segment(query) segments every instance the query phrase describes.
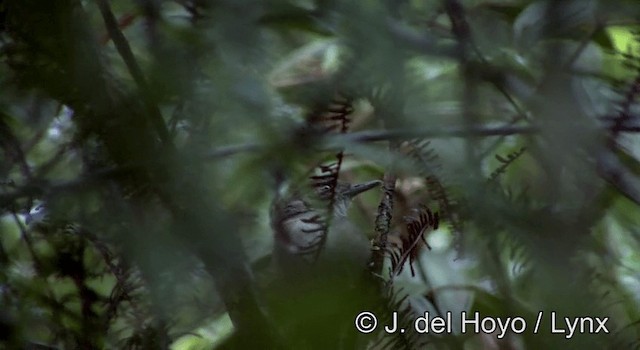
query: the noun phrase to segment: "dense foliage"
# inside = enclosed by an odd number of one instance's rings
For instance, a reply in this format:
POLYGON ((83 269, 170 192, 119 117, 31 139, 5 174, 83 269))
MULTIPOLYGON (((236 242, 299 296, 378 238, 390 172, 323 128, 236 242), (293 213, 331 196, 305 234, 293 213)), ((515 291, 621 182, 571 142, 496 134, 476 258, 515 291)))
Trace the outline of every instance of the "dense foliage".
POLYGON ((637 32, 640 4, 633 0, 492 1, 470 0, 341 1, 337 0, 92 0, 2 0, 0 8, 0 347, 10 349, 121 349, 300 348, 342 349, 423 348, 435 349, 640 348, 640 147, 636 135, 640 130, 640 36, 637 32), (289 189, 310 193, 320 188, 328 192, 322 229, 330 233, 338 183, 382 180, 382 187, 356 197, 347 214, 353 231, 371 241, 366 261, 355 270, 344 267, 356 253, 349 245, 333 253, 323 238, 319 253, 347 256, 284 277, 272 260, 274 199, 289 189), (525 331, 461 332, 462 312, 503 320, 521 318, 525 331), (432 318, 452 316, 453 328, 441 334, 415 332, 414 321, 428 311, 432 318), (369 335, 357 332, 358 314, 364 310, 378 316, 378 327, 369 335), (582 322, 575 333, 551 333, 568 327, 565 318, 582 322), (392 324, 395 310, 402 331, 385 334, 383 326, 392 324), (46 209, 46 220, 34 219, 46 209), (606 318, 606 332, 597 325, 606 318))

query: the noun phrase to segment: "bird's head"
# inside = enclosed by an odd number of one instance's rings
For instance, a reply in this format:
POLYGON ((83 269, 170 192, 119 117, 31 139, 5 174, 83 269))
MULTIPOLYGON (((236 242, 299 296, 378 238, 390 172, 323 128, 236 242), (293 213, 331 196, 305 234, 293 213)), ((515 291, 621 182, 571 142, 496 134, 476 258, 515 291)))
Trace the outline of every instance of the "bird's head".
POLYGON ((31 209, 26 217, 25 222, 28 226, 32 226, 44 223, 48 216, 48 211, 45 203, 38 203, 31 209))
MULTIPOLYGON (((338 183, 335 189, 334 206, 334 214, 340 216, 346 216, 347 210, 353 198, 360 194, 376 187, 383 182, 379 180, 375 180, 366 182, 353 184, 345 182, 338 182, 338 183)), ((331 198, 332 190, 329 185, 325 185, 317 189, 320 199, 328 200, 331 198)))

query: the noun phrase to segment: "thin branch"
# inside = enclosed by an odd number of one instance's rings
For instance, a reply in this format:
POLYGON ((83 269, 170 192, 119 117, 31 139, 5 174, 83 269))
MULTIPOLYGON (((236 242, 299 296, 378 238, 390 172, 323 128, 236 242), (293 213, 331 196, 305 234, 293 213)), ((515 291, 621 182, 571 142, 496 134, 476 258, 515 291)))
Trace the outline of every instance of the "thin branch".
MULTIPOLYGON (((533 126, 513 126, 507 125, 496 127, 476 127, 471 129, 456 127, 447 128, 376 130, 369 130, 327 137, 327 147, 340 147, 348 144, 408 139, 420 137, 425 138, 438 138, 480 136, 488 137, 533 134, 539 130, 533 126)), ((8 204, 17 199, 29 196, 41 195, 45 192, 50 194, 83 189, 102 180, 119 176, 133 170, 153 165, 159 162, 151 162, 106 168, 88 175, 80 179, 54 184, 35 178, 27 184, 11 192, 0 195, 0 207, 8 204)), ((213 149, 201 157, 202 161, 211 161, 243 153, 258 152, 266 146, 258 143, 245 143, 225 146, 213 149)), ((610 121, 611 126, 604 128, 608 130, 614 127, 620 132, 640 133, 640 125, 616 126, 610 121)))
MULTIPOLYGON (((451 23, 451 31, 457 40, 458 48, 458 56, 460 76, 463 80, 462 101, 463 108, 462 117, 466 130, 472 130, 478 123, 478 118, 476 114, 478 98, 477 88, 478 80, 477 74, 470 63, 468 49, 473 46, 469 24, 466 19, 464 7, 458 0, 444 0, 444 9, 451 23)), ((470 137, 466 142, 466 153, 467 161, 470 165, 470 171, 479 172, 480 159, 477 145, 477 141, 475 137, 470 137)))
POLYGON ((597 169, 600 176, 618 190, 623 195, 636 204, 640 206, 640 181, 637 176, 628 169, 624 165, 620 160, 617 155, 610 151, 604 151, 597 158, 597 169))
POLYGON ((164 122, 160 111, 156 104, 152 101, 149 93, 149 89, 141 69, 137 63, 130 47, 125 37, 120 30, 118 23, 113 13, 107 0, 98 0, 97 2, 108 33, 112 40, 119 54, 120 54, 136 84, 144 101, 150 120, 162 142, 166 145, 173 147, 169 132, 164 122))
MULTIPOLYGON (((375 130, 367 130, 340 135, 328 136, 329 146, 342 146, 349 143, 370 142, 396 140, 415 138, 442 138, 455 137, 484 136, 488 137, 495 136, 507 136, 521 134, 529 134, 538 130, 536 128, 527 126, 515 126, 507 125, 498 127, 486 127, 484 126, 470 129, 457 127, 443 128, 409 129, 375 130)), ((257 143, 244 143, 215 148, 209 151, 202 156, 203 161, 210 161, 242 153, 246 153, 257 152, 265 146, 257 143)), ((635 131, 640 131, 640 127, 637 127, 635 131)))
POLYGON ((262 145, 255 143, 249 143, 245 144, 240 144, 224 146, 217 148, 213 149, 205 154, 203 155, 202 159, 206 161, 215 160, 219 158, 222 158, 240 153, 246 153, 255 152, 261 149, 262 145))
MULTIPOLYGON (((43 266, 38 256, 34 247, 34 243, 29 235, 26 228, 18 216, 15 210, 11 210, 11 215, 15 224, 18 228, 21 234, 21 237, 24 241, 27 247, 29 253, 34 264, 35 269, 39 277, 43 275, 43 266)), ((48 289, 47 292, 51 292, 48 289)))
POLYGON ((390 230, 393 212, 395 188, 397 177, 393 174, 387 172, 384 177, 383 184, 384 196, 379 205, 378 212, 375 223, 375 227, 376 239, 373 244, 371 259, 369 263, 369 270, 375 275, 381 275, 388 244, 388 235, 390 230))
MULTIPOLYGON (((118 28, 121 30, 125 29, 134 23, 138 16, 138 14, 133 13, 135 14, 126 14, 122 15, 118 21, 118 28)), ((111 39, 111 36, 107 33, 101 37, 100 42, 102 45, 106 45, 111 39)))
MULTIPOLYGON (((503 143, 505 136, 501 136, 496 139, 487 147, 480 153, 480 158, 484 159, 486 156, 492 153, 503 143)), ((516 114, 517 115, 512 115, 508 122, 507 121, 507 125, 511 126, 514 125, 520 121, 521 119, 520 115, 516 114)))
POLYGON ((431 128, 419 129, 420 128, 410 129, 376 130, 370 130, 353 133, 339 138, 346 142, 367 142, 393 140, 415 138, 443 138, 456 137, 505 136, 521 134, 531 134, 539 129, 529 126, 510 126, 489 127, 485 126, 473 127, 462 127, 431 128))
POLYGON ((392 36, 400 43, 403 44, 412 49, 423 54, 445 57, 452 58, 456 56, 456 52, 455 47, 436 43, 438 38, 424 33, 419 34, 414 32, 409 28, 390 18, 387 22, 387 29, 392 36))
POLYGON ((89 186, 98 185, 103 185, 102 181, 108 179, 112 179, 118 176, 123 175, 133 170, 144 167, 150 164, 141 164, 134 166, 119 166, 107 168, 84 176, 78 179, 71 180, 57 183, 51 183, 43 179, 35 178, 23 186, 18 188, 12 192, 6 193, 0 195, 0 208, 10 204, 16 200, 21 198, 48 195, 54 195, 58 193, 67 193, 76 191, 87 190, 89 186))
POLYGON ((569 69, 581 55, 591 42, 594 37, 602 28, 602 24, 597 24, 592 31, 585 36, 577 48, 573 53, 568 60, 564 65, 564 69, 569 69))
POLYGON ((32 175, 30 168, 26 160, 25 153, 19 141, 7 121, 10 120, 9 116, 0 111, 0 147, 4 149, 7 158, 10 162, 14 162, 18 164, 24 178, 28 180, 31 179, 32 175))
MULTIPOLYGON (((502 125, 497 127, 483 126, 468 128, 457 127, 414 129, 370 130, 355 132, 343 135, 327 136, 327 146, 332 147, 339 147, 351 143, 359 143, 372 142, 418 138, 427 138, 436 139, 440 138, 461 137, 477 136, 482 137, 494 137, 518 135, 527 135, 539 132, 538 128, 531 126, 502 125)), ((202 161, 211 161, 241 153, 247 153, 256 152, 266 147, 258 143, 244 143, 239 144, 224 146, 212 149, 202 156, 202 161)), ((615 126, 613 121, 607 121, 610 125, 602 129, 609 130, 615 127, 618 132, 636 133, 640 132, 640 125, 627 125, 615 126)))

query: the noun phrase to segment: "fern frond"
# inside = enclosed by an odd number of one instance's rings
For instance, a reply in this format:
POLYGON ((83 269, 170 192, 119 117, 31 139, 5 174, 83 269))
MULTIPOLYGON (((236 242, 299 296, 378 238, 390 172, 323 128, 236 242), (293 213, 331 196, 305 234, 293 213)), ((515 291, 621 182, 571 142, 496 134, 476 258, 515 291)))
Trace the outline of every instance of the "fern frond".
POLYGON ((411 275, 415 277, 415 272, 413 264, 423 246, 431 249, 424 236, 427 230, 436 230, 439 226, 439 215, 437 212, 433 213, 429 208, 422 206, 421 210, 417 210, 417 216, 405 218, 407 229, 407 235, 401 238, 401 244, 391 244, 387 250, 391 260, 391 270, 390 277, 398 276, 402 271, 405 265, 408 261, 411 271, 411 275))
MULTIPOLYGON (((328 194, 326 210, 328 214, 318 218, 316 223, 320 224, 319 228, 323 231, 318 242, 312 246, 317 247, 314 260, 317 260, 325 244, 331 217, 335 202, 335 196, 338 183, 339 175, 344 155, 343 150, 339 150, 335 155, 336 160, 329 163, 319 164, 316 168, 318 174, 310 177, 312 188, 321 189, 328 194)), ((337 96, 330 102, 329 106, 319 109, 317 108, 307 116, 307 124, 311 129, 319 130, 321 134, 338 133, 347 133, 350 121, 350 116, 353 111, 352 99, 342 96, 337 96)))
POLYGON ((380 349, 416 349, 423 348, 429 344, 429 342, 424 335, 416 333, 413 326, 415 320, 417 316, 410 304, 409 297, 402 289, 394 290, 392 284, 387 284, 381 297, 380 307, 375 311, 381 324, 389 325, 393 324, 394 314, 395 311, 396 315, 398 328, 404 328, 404 332, 398 331, 388 335, 381 326, 378 334, 378 338, 371 348, 380 349))
POLYGON ((462 241, 463 223, 460 217, 458 207, 458 202, 449 195, 448 187, 440 174, 441 165, 439 157, 435 151, 430 146, 430 141, 418 139, 414 139, 406 142, 405 147, 407 156, 412 159, 418 168, 420 176, 424 177, 426 181, 427 191, 429 198, 438 204, 438 210, 441 218, 449 224, 449 228, 452 232, 454 237, 454 246, 460 256, 462 252, 462 241))
POLYGON ((498 154, 495 155, 495 158, 502 164, 492 172, 488 180, 489 182, 494 181, 502 174, 504 174, 509 166, 512 164, 525 153, 527 147, 523 147, 518 150, 510 153, 509 153, 506 158, 498 154))

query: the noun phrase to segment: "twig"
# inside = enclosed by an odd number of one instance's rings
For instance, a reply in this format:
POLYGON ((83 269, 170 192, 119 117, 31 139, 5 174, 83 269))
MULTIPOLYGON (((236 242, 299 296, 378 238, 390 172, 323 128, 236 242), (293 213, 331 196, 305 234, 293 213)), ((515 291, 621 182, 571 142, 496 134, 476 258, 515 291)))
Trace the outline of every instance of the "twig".
POLYGON ((0 112, 0 147, 3 148, 9 161, 18 163, 20 171, 21 171, 24 178, 28 180, 33 176, 26 160, 25 153, 22 148, 20 143, 7 122, 10 117, 3 112, 0 112))
POLYGON ((0 195, 0 208, 10 204, 14 201, 20 198, 32 196, 41 196, 46 193, 48 195, 55 195, 56 193, 71 192, 87 189, 87 187, 95 184, 99 184, 103 180, 113 178, 125 174, 130 171, 149 165, 150 164, 142 164, 134 166, 120 166, 107 168, 85 176, 78 179, 53 184, 41 179, 35 178, 23 186, 18 188, 12 192, 6 193, 0 195))
POLYGON ((419 34, 415 33, 408 28, 391 19, 387 20, 387 29, 392 36, 399 42, 416 51, 424 54, 451 58, 456 56, 456 52, 455 48, 451 46, 439 45, 436 41, 436 37, 427 36, 423 33, 419 34))
MULTIPOLYGON (((118 21, 118 28, 121 30, 126 28, 133 24, 136 19, 137 19, 138 15, 136 14, 124 14, 126 15, 122 15, 118 21)), ((111 39, 111 37, 108 32, 107 34, 103 35, 101 39, 100 38, 100 43, 105 46, 111 39)))
POLYGON ((374 130, 361 131, 342 136, 337 136, 336 139, 341 139, 347 142, 366 142, 395 140, 413 138, 440 138, 457 137, 506 136, 520 134, 529 134, 537 131, 537 128, 529 126, 510 126, 491 127, 483 126, 438 128, 412 129, 374 130))
POLYGON ((147 110, 150 120, 162 142, 166 145, 173 147, 169 132, 164 122, 160 111, 156 104, 152 102, 151 98, 149 94, 149 89, 141 69, 137 63, 130 47, 125 37, 120 30, 118 23, 113 13, 107 0, 98 0, 97 2, 108 33, 112 40, 118 52, 124 61, 130 73, 137 85, 147 110))
MULTIPOLYGON (((481 137, 491 137, 534 134, 540 130, 538 128, 531 126, 502 125, 497 127, 483 126, 468 128, 455 127, 437 128, 432 127, 423 129, 368 130, 350 133, 343 135, 336 135, 328 136, 326 146, 331 147, 341 147, 346 145, 344 144, 410 139, 413 138, 428 138, 435 139, 439 138, 462 137, 476 136, 481 137)), ((207 161, 211 161, 241 153, 256 152, 266 147, 258 143, 245 143, 243 144, 229 145, 213 149, 202 156, 202 160, 207 161)), ((625 125, 617 126, 612 122, 608 122, 612 125, 607 125, 603 129, 608 130, 615 127, 618 132, 636 133, 640 132, 640 125, 625 125)))
MULTIPOLYGON (((477 89, 476 87, 478 83, 477 74, 470 63, 468 51, 469 47, 473 47, 470 29, 465 16, 464 8, 458 0, 444 0, 444 9, 451 23, 451 31, 457 40, 458 46, 458 56, 460 75, 463 81, 462 101, 463 109, 462 115, 463 121, 467 130, 472 130, 478 123, 478 119, 476 114, 477 96, 477 89)), ((466 140, 466 145, 467 161, 470 165, 470 170, 478 173, 480 161, 476 139, 472 137, 466 140)))
POLYGON ((383 180, 383 184, 384 196, 378 208, 378 214, 376 218, 375 227, 376 239, 373 243, 371 259, 369 265, 369 270, 375 275, 381 275, 388 243, 388 235, 390 230, 394 204, 393 199, 395 191, 395 186, 397 178, 394 174, 386 173, 383 180))
POLYGON ((587 47, 593 38, 602 28, 602 24, 597 24, 591 32, 582 39, 577 49, 573 53, 568 60, 564 65, 564 68, 567 69, 571 68, 571 67, 584 51, 587 47))
POLYGON ((34 263, 35 269, 38 275, 41 276, 43 275, 43 266, 35 250, 33 241, 32 241, 30 236, 22 222, 19 218, 15 210, 11 210, 11 214, 16 226, 18 227, 21 234, 21 237, 24 241, 27 247, 28 252, 31 256, 31 258, 34 263))
MULTIPOLYGON (((470 129, 457 127, 441 128, 409 129, 375 130, 369 130, 349 133, 342 135, 331 135, 326 138, 329 140, 329 146, 344 146, 344 143, 372 142, 379 141, 399 140, 413 138, 440 138, 457 137, 480 136, 507 136, 521 134, 529 134, 538 130, 536 128, 528 126, 516 126, 506 125, 504 126, 494 127, 482 126, 470 129)), ((213 149, 202 156, 202 160, 210 161, 240 153, 255 152, 264 148, 263 145, 256 143, 246 143, 219 147, 213 149)), ((636 131, 640 131, 640 127, 636 127, 636 131)))
POLYGON ((612 151, 603 151, 597 158, 597 168, 599 175, 617 189, 623 195, 638 205, 640 205, 640 180, 630 171, 625 167, 617 156, 612 151))
POLYGON ((252 143, 250 144, 242 144, 223 146, 212 150, 206 153, 201 159, 208 161, 217 159, 222 158, 240 153, 254 152, 261 149, 261 144, 252 143))

